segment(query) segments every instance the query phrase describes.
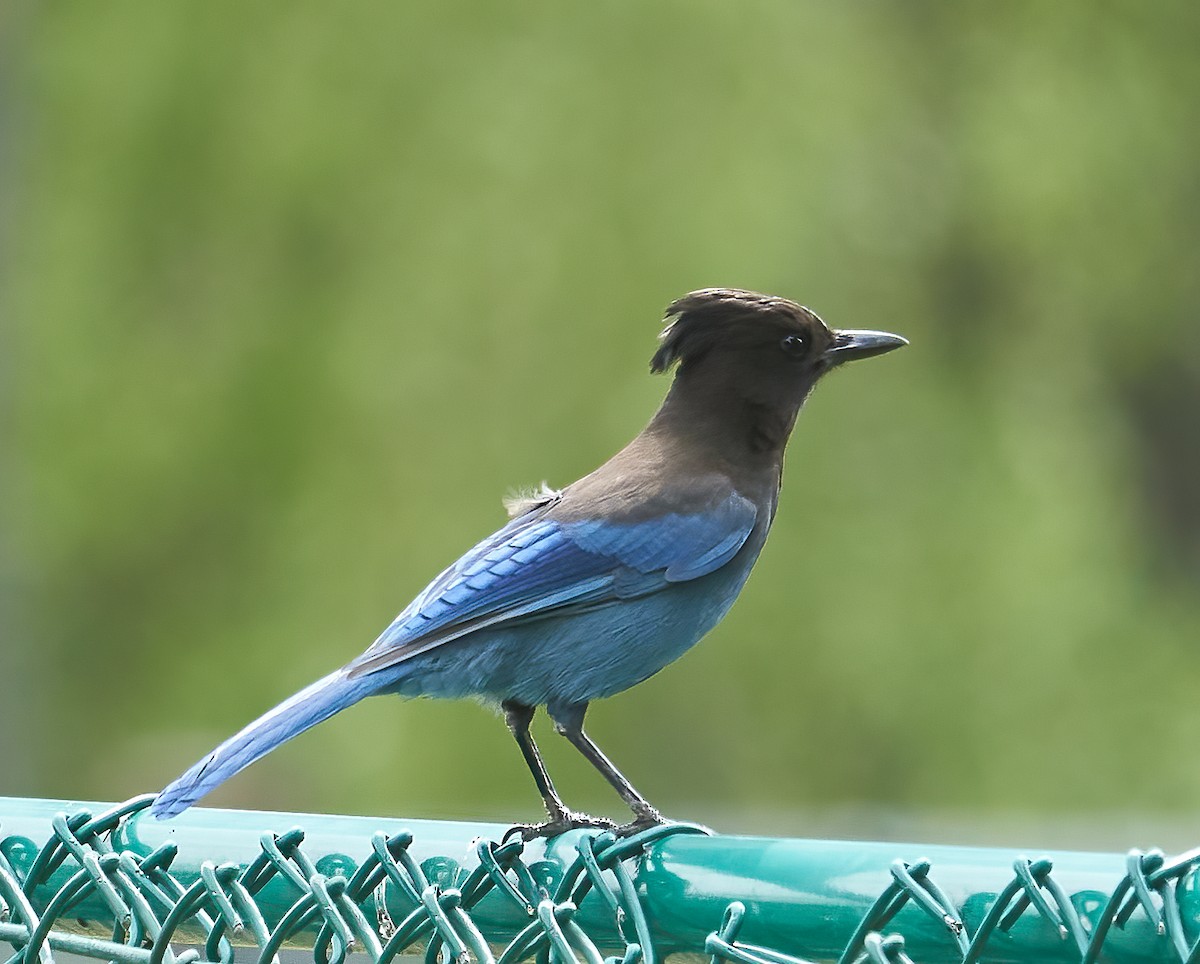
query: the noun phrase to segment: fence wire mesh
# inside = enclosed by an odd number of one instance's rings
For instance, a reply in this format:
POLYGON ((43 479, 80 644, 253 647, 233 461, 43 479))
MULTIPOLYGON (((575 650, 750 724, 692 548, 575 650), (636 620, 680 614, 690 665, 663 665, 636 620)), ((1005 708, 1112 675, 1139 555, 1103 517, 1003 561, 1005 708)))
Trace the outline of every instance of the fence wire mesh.
POLYGON ((1200 849, 1169 859, 1159 852, 1012 859, 993 851, 941 848, 939 860, 883 858, 890 845, 714 837, 695 825, 662 826, 625 839, 581 830, 549 842, 524 843, 489 825, 422 824, 440 853, 421 848, 408 830, 364 832, 365 818, 307 817, 321 832, 269 829, 296 816, 204 810, 175 827, 141 818, 149 795, 94 813, 95 806, 0 798, 0 841, 0 942, 13 948, 7 964, 50 964, 63 952, 128 964, 232 964, 236 956, 263 964, 278 964, 283 948, 309 947, 315 964, 342 964, 354 952, 377 964, 420 954, 428 964, 517 964, 652 964, 676 954, 705 955, 712 963, 773 964, 1029 961, 1200 961, 1200 894, 1196 888, 1200 849), (945 865, 946 887, 934 882, 937 861, 945 865), (493 830, 470 839, 463 828, 493 830))

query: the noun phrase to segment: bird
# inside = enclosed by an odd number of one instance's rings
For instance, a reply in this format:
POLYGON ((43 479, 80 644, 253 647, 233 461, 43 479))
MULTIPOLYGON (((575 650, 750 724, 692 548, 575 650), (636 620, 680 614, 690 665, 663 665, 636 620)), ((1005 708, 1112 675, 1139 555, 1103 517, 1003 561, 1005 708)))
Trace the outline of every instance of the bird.
POLYGON ((525 838, 548 837, 579 827, 601 827, 628 834, 666 821, 583 730, 589 703, 617 694, 651 677, 690 649, 725 616, 742 589, 773 525, 781 485, 784 453, 799 412, 818 380, 844 363, 890 352, 909 342, 883 330, 832 330, 813 311, 785 298, 735 288, 709 288, 690 292, 668 306, 650 372, 675 373, 662 404, 639 435, 600 467, 561 490, 547 487, 508 502, 510 520, 433 579, 360 656, 282 702, 213 750, 159 793, 151 808, 157 819, 170 819, 271 750, 370 695, 475 699, 500 709, 546 807, 546 821, 516 827, 525 838), (569 809, 555 788, 530 730, 537 708, 544 708, 557 730, 603 776, 633 813, 626 826, 569 809))

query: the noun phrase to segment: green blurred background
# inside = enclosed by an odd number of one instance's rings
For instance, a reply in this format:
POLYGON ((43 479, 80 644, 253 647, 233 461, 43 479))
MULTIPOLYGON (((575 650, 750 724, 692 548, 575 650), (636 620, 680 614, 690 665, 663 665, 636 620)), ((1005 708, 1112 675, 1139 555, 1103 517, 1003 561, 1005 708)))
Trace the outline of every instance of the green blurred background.
MULTIPOLYGON (((669 814, 735 830, 1000 840, 1013 820, 1051 846, 1062 828, 1131 845, 1144 826, 1184 826, 1200 792, 1200 444, 1200 7, 1188 2, 930 3, 652 2, 598 4, 5 4, 1 9, 3 258, 0 794, 115 799, 158 787, 252 716, 360 651, 433 574, 504 519, 499 498, 513 485, 568 482, 593 468, 644 425, 668 383, 646 372, 663 306, 691 288, 728 284, 796 297, 836 326, 890 328, 912 339, 908 350, 849 370, 821 386, 798 425, 775 532, 740 602, 719 630, 668 672, 592 710, 589 729, 641 789, 669 814)), ((472 818, 535 819, 539 802, 503 724, 473 704, 371 700, 285 747, 210 797, 223 805, 472 818)), ((572 803, 623 816, 610 791, 543 725, 549 764, 572 803)))

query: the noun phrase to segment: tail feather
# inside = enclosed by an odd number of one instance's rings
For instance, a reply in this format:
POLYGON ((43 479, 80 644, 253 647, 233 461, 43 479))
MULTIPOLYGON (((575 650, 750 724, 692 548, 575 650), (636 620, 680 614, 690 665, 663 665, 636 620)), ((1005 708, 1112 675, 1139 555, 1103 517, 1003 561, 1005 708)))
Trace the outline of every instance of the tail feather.
POLYGON ((158 796, 150 810, 157 819, 167 819, 180 813, 223 782, 288 740, 376 691, 378 682, 367 677, 348 679, 343 671, 339 670, 305 688, 274 708, 227 740, 166 787, 158 796))

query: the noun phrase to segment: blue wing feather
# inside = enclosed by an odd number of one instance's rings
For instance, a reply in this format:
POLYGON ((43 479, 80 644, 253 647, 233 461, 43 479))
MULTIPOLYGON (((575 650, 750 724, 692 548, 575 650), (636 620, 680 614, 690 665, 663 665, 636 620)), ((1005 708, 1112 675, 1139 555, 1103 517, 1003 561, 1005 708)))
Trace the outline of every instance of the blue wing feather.
POLYGON ((652 592, 711 573, 729 561, 748 539, 758 514, 754 504, 735 492, 722 502, 695 513, 674 513, 635 522, 616 522, 608 519, 556 521, 548 511, 551 505, 517 518, 475 547, 435 579, 349 668, 353 677, 388 667, 463 635, 487 627, 652 592))
POLYGON ((643 573, 662 571, 667 582, 685 581, 705 575, 721 567, 742 547, 753 528, 757 514, 755 504, 733 492, 727 499, 715 506, 698 513, 670 513, 650 520, 621 524, 602 519, 567 523, 565 527, 573 539, 581 548, 611 557, 643 573))

